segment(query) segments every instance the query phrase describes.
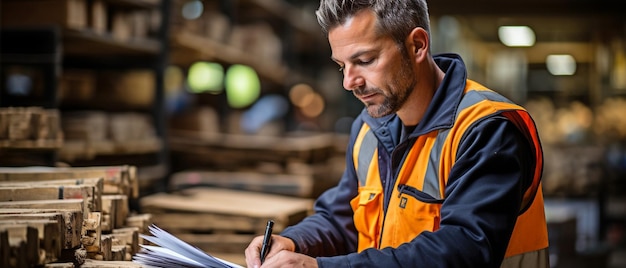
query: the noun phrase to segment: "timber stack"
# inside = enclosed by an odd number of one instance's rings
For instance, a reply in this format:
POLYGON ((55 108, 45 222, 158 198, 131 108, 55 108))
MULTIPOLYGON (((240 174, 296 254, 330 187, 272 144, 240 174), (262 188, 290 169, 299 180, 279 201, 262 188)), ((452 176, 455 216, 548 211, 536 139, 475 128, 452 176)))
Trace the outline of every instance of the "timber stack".
POLYGON ((337 146, 338 135, 329 133, 287 133, 283 135, 255 135, 224 133, 210 133, 199 131, 178 130, 171 130, 171 136, 169 140, 174 172, 170 177, 169 186, 172 191, 198 186, 207 186, 236 189, 306 198, 315 198, 325 190, 335 185, 340 177, 344 167, 343 150, 344 144, 337 146))
POLYGON ((60 118, 59 111, 55 109, 46 109, 39 107, 8 107, 4 108, 0 108, 0 148, 17 148, 46 147, 57 148, 62 145, 63 137, 60 127, 60 118))
POLYGON ((311 213, 313 206, 313 200, 308 198, 293 197, 281 195, 213 187, 195 187, 169 193, 157 193, 140 198, 141 211, 150 214, 155 225, 171 233, 184 241, 205 251, 212 255, 245 266, 244 250, 255 236, 263 234, 267 221, 271 219, 274 223, 273 230, 278 233, 288 226, 292 225, 302 220, 311 213))
POLYGON ((151 215, 132 213, 129 208, 129 199, 138 198, 136 167, 124 165, 120 166, 77 167, 22 167, 0 168, 0 267, 139 267, 130 260, 139 250, 141 242, 140 234, 148 234, 147 228, 151 223, 151 215))

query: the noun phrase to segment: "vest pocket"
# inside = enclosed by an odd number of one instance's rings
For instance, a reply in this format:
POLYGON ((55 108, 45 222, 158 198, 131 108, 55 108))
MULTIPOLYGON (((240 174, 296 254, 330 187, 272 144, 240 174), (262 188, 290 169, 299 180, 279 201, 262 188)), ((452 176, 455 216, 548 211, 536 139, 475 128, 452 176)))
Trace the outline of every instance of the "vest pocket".
POLYGON ((377 247, 380 230, 380 221, 382 210, 382 193, 380 188, 359 187, 359 194, 350 202, 354 213, 354 224, 359 234, 358 241, 358 248, 360 252, 366 248, 377 247))
POLYGON ((410 241, 424 231, 434 231, 439 229, 440 215, 440 210, 443 200, 435 198, 413 187, 406 185, 399 185, 395 196, 391 197, 385 221, 393 224, 394 228, 385 227, 383 235, 383 243, 381 247, 389 246, 396 247, 403 243, 410 241))

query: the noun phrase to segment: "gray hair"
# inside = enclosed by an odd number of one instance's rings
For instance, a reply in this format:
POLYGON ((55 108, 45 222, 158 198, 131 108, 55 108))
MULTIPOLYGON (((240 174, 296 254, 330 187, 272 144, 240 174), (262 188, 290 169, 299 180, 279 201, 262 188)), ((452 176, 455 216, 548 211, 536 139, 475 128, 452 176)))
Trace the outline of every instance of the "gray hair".
POLYGON ((371 10, 376 14, 377 20, 377 25, 376 30, 378 35, 389 35, 399 44, 403 44, 409 33, 416 27, 422 27, 430 36, 430 25, 427 5, 426 0, 321 0, 319 8, 316 12, 317 20, 326 35, 332 29, 346 22, 346 20, 362 10, 371 10))

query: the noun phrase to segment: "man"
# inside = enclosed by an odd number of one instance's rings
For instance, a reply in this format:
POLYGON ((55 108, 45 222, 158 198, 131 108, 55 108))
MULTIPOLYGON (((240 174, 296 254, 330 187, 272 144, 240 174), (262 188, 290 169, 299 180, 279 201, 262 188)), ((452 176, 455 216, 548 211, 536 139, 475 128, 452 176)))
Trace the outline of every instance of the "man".
MULTIPOLYGON (((466 70, 460 56, 449 54, 430 56, 429 18, 425 0, 322 0, 316 15, 331 45, 332 57, 344 74, 343 85, 365 104, 365 109, 354 122, 346 156, 346 169, 338 185, 321 195, 316 202, 314 215, 272 237, 271 248, 262 266, 268 267, 548 267, 548 242, 540 180, 543 164, 541 147, 534 124, 529 114, 521 107, 479 84, 466 78, 466 70)), ((246 250, 246 262, 249 267, 260 267, 261 237, 255 237, 246 250)))

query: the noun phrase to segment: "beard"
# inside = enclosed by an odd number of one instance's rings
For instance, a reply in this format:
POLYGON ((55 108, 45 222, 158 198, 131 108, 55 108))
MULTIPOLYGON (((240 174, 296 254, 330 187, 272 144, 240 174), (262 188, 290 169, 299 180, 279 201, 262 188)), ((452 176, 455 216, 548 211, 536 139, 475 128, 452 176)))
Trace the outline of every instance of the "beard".
POLYGON ((417 82, 417 81, 407 57, 403 57, 402 60, 400 72, 393 75, 387 81, 387 91, 377 87, 366 87, 355 89, 353 90, 353 94, 363 102, 367 110, 369 115, 375 118, 379 118, 396 112, 402 107, 412 93, 417 82), (384 96, 383 102, 379 103, 364 101, 358 96, 367 96, 373 94, 384 96))

